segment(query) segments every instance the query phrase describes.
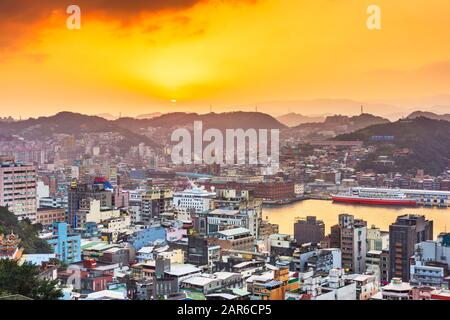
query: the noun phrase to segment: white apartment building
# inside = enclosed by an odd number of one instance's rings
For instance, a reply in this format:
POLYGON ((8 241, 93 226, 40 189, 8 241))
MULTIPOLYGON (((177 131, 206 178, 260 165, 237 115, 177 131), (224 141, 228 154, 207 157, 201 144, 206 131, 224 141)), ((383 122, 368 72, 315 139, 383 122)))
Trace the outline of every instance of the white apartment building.
POLYGON ((191 189, 187 189, 183 191, 174 193, 173 200, 174 211, 181 214, 185 217, 191 212, 196 213, 201 213, 206 212, 212 209, 212 200, 216 197, 216 193, 213 191, 208 191, 203 187, 198 187, 193 184, 191 189))

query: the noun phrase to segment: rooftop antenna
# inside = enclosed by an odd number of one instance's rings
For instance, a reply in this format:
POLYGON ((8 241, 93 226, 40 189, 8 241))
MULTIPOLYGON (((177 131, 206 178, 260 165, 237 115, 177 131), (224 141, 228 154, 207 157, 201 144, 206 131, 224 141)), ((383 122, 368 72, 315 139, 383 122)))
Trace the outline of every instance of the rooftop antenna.
POLYGON ((364 114, 364 106, 361 106, 361 114, 364 114))

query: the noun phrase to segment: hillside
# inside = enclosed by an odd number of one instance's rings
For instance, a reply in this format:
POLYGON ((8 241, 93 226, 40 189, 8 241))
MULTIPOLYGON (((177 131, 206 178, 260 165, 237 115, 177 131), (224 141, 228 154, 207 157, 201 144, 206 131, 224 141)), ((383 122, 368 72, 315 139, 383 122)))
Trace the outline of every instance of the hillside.
POLYGON ((102 118, 109 121, 116 120, 117 118, 118 117, 111 115, 113 114, 107 113, 103 113, 101 114, 96 114, 95 116, 102 118))
POLYGON ((248 129, 252 128, 257 129, 283 129, 287 127, 271 116, 263 113, 251 112, 232 112, 230 113, 222 113, 220 114, 212 113, 201 115, 194 113, 175 113, 165 114, 159 117, 151 119, 144 119, 140 120, 132 118, 125 118, 114 121, 116 125, 126 128, 146 128, 150 127, 159 128, 175 128, 193 125, 194 121, 203 121, 204 128, 231 129, 239 128, 248 129))
POLYGON ((8 209, 4 207, 0 207, 0 234, 8 234, 12 232, 17 235, 21 238, 21 244, 24 248, 24 253, 28 254, 43 253, 51 253, 52 251, 50 247, 45 240, 43 240, 38 237, 39 227, 38 225, 33 225, 27 221, 18 221, 16 216, 12 213, 8 211, 8 209))
POLYGON ((284 137, 294 137, 309 140, 326 140, 341 134, 350 133, 372 125, 390 123, 387 119, 369 114, 364 114, 352 117, 339 115, 331 116, 327 117, 323 123, 306 123, 286 130, 283 134, 284 137))
POLYGON ((355 115, 359 114, 362 106, 364 107, 364 111, 368 113, 372 113, 380 114, 386 117, 388 114, 400 112, 404 112, 404 109, 391 104, 379 103, 370 103, 366 101, 361 101, 349 99, 329 99, 298 100, 292 101, 269 101, 257 103, 261 110, 279 110, 280 114, 289 110, 300 113, 307 116, 321 114, 336 114, 355 115))
POLYGON ((27 120, 4 124, 0 128, 0 135, 18 135, 27 138, 36 138, 45 139, 55 134, 68 134, 78 136, 84 133, 116 132, 122 135, 124 139, 122 144, 125 146, 136 145, 143 142, 149 145, 157 145, 147 137, 132 132, 128 128, 119 126, 113 122, 97 116, 90 116, 76 113, 66 112, 62 112, 53 116, 47 117, 41 117, 36 119, 32 118, 27 120))
MULTIPOLYGON (((393 123, 376 125, 348 134, 340 135, 335 139, 342 140, 360 140, 364 141, 366 145, 373 145, 378 146, 378 151, 388 145, 393 145, 396 149, 403 148, 410 150, 408 155, 396 159, 396 169, 401 172, 414 171, 418 169, 424 169, 428 173, 437 175, 448 167, 450 155, 450 122, 441 120, 435 120, 421 117, 416 119, 402 120, 393 123), (393 142, 374 142, 373 136, 394 136, 393 142)), ((366 163, 366 168, 373 168, 370 163, 366 163)))
POLYGON ((151 119, 158 117, 159 117, 163 114, 159 112, 153 112, 155 113, 151 113, 139 115, 133 118, 140 120, 151 119))
POLYGON ((309 123, 321 123, 325 121, 325 116, 305 116, 300 114, 294 113, 290 113, 276 118, 278 121, 285 125, 289 127, 294 127, 302 124, 309 123))
POLYGON ((435 120, 441 120, 450 121, 450 114, 443 114, 441 115, 431 112, 417 111, 412 113, 406 118, 411 119, 415 119, 421 117, 422 117, 435 120))

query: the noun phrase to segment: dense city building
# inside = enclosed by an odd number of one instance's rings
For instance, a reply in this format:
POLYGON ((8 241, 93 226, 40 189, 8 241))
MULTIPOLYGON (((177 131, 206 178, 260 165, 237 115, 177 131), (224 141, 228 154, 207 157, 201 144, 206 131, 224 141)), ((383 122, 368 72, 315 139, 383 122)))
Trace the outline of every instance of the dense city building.
POLYGON ((4 156, 0 155, 0 206, 8 207, 9 210, 17 216, 19 220, 28 219, 35 223, 36 217, 37 206, 36 189, 36 185, 37 181, 36 172, 34 165, 16 162, 13 157, 4 156))
POLYGON ((319 243, 324 240, 325 236, 325 224, 321 221, 316 219, 316 217, 309 216, 302 219, 297 220, 294 225, 294 237, 296 241, 299 245, 306 243, 319 243))
POLYGON ((389 275, 390 279, 399 278, 405 281, 409 281, 410 277, 410 259, 414 254, 416 244, 425 241, 433 239, 433 222, 425 219, 425 216, 411 215, 404 215, 397 218, 396 222, 390 225, 389 230, 389 235, 390 273, 389 275))
POLYGON ((366 267, 365 262, 367 250, 367 223, 364 221, 359 219, 355 219, 354 216, 346 214, 341 214, 339 217, 339 224, 332 227, 331 230, 331 248, 340 248, 342 252, 342 264, 344 269, 356 273, 363 273, 366 267))

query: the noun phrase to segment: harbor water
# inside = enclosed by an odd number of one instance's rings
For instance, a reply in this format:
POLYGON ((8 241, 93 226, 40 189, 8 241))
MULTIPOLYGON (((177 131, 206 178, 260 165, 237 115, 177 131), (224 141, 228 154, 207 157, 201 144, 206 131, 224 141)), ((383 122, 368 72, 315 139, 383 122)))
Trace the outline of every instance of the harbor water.
POLYGON ((384 231, 389 231, 389 225, 396 221, 397 216, 408 214, 417 214, 426 216, 426 218, 433 221, 433 225, 435 238, 442 232, 450 231, 450 209, 446 208, 412 207, 373 206, 367 205, 357 205, 336 203, 326 200, 306 200, 288 205, 268 208, 263 208, 263 218, 267 220, 271 223, 278 224, 280 228, 280 233, 287 234, 293 234, 295 220, 299 217, 315 216, 319 219, 324 221, 326 229, 326 234, 329 234, 331 226, 337 224, 339 214, 345 213, 354 215, 357 218, 367 221, 369 227, 372 225, 379 227, 384 231))

